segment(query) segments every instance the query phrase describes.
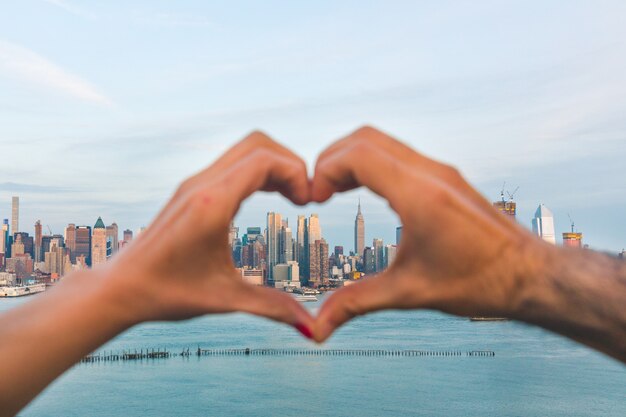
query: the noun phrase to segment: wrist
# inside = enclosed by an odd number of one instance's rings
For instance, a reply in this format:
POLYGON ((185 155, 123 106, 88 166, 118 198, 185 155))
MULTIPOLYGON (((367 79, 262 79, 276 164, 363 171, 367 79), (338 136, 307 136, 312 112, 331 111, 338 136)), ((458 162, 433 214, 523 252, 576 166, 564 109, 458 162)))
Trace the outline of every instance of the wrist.
POLYGON ((555 277, 563 274, 568 265, 567 256, 562 249, 550 244, 539 241, 533 238, 524 250, 518 266, 515 268, 514 287, 511 298, 509 317, 526 321, 532 321, 533 316, 540 313, 546 306, 552 304, 553 292, 555 277))
POLYGON ((102 267, 78 272, 69 277, 67 284, 72 285, 77 292, 77 297, 83 297, 87 302, 91 310, 101 312, 100 317, 105 317, 107 322, 114 328, 121 332, 129 328, 138 323, 132 311, 131 306, 130 297, 122 291, 119 291, 108 267, 102 267))

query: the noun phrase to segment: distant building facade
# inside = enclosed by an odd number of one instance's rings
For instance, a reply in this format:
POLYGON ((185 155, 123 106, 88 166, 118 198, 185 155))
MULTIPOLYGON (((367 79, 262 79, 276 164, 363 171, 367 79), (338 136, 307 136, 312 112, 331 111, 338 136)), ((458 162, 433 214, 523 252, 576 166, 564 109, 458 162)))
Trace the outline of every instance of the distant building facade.
POLYGON ((34 245, 35 246, 34 253, 34 259, 35 263, 41 262, 42 258, 42 225, 40 220, 37 220, 34 226, 35 230, 35 234, 34 245))
POLYGON ((566 232, 562 234, 563 240, 563 245, 567 247, 571 247, 582 248, 583 246, 582 242, 583 236, 583 234, 578 232, 566 232))
POLYGON ((273 281, 273 272, 274 266, 280 263, 280 236, 282 224, 282 216, 278 213, 268 211, 266 219, 266 231, 267 253, 268 275, 268 280, 273 281))
POLYGON ((119 238, 118 227, 116 223, 112 223, 112 224, 106 227, 106 238, 107 258, 108 258, 115 254, 119 249, 119 238))
POLYGON ((354 232, 354 245, 355 255, 359 256, 359 257, 363 256, 363 252, 365 245, 365 231, 364 218, 361 209, 360 198, 359 200, 357 214, 355 219, 354 232))
POLYGON ((12 199, 12 210, 11 225, 11 229, 12 233, 15 233, 19 232, 19 197, 17 196, 13 196, 12 199))
POLYGON ((75 253, 73 256, 74 260, 76 260, 80 257, 84 257, 84 261, 87 266, 91 266, 91 253, 92 241, 91 226, 76 226, 75 231, 75 253))
POLYGON ((99 216, 93 228, 92 238, 91 257, 91 266, 94 267, 98 265, 106 262, 107 258, 107 243, 106 228, 102 220, 99 216))
POLYGON ((543 204, 538 206, 538 207, 532 220, 532 231, 543 240, 552 244, 556 244, 554 221, 553 213, 543 204))

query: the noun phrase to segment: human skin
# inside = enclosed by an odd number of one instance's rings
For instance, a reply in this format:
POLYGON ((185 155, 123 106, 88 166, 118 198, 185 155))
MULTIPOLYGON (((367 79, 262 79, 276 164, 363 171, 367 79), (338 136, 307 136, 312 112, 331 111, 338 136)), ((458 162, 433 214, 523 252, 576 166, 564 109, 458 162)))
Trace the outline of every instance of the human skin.
POLYGON ((364 127, 332 145, 319 156, 312 185, 312 199, 322 204, 334 194, 364 185, 387 200, 390 206, 399 216, 403 226, 402 237, 394 263, 384 273, 338 290, 323 305, 316 320, 313 337, 319 342, 324 341, 340 326, 354 317, 376 311, 388 309, 433 309, 456 315, 506 317, 537 325, 566 336, 603 352, 626 363, 626 262, 589 250, 560 248, 545 242, 499 212, 470 185, 466 182, 456 169, 428 158, 386 134, 371 127, 364 127))
POLYGON ((14 415, 55 378, 100 345, 138 323, 155 320, 179 320, 207 314, 243 311, 286 323, 322 342, 344 323, 357 316, 384 309, 432 309, 463 316, 503 316, 534 324, 565 335, 626 363, 626 263, 589 251, 560 248, 547 244, 497 211, 451 167, 432 160, 376 129, 363 127, 330 147, 320 155, 312 182, 308 179, 304 161, 260 132, 253 133, 204 171, 186 181, 146 231, 104 266, 72 274, 50 291, 0 316, 0 357, 7 358, 0 372, 0 416, 14 415), (257 190, 278 191, 296 204, 326 201, 335 193, 349 190, 364 185, 384 198, 398 214, 403 224, 403 235, 395 261, 385 272, 334 292, 323 305, 315 322, 293 297, 273 290, 245 285, 234 269, 227 241, 229 226, 242 200, 257 190))
POLYGON ((229 226, 242 200, 257 190, 278 191, 297 205, 310 201, 308 177, 305 164, 301 159, 260 132, 254 132, 205 170, 185 181, 148 229, 104 266, 67 275, 55 288, 0 316, 0 357, 4 358, 0 372, 0 416, 14 415, 59 375, 102 344, 138 323, 156 320, 180 320, 202 315, 240 311, 266 317, 293 326, 309 337, 313 319, 292 296, 269 288, 251 286, 245 283, 234 269, 228 239, 229 226))

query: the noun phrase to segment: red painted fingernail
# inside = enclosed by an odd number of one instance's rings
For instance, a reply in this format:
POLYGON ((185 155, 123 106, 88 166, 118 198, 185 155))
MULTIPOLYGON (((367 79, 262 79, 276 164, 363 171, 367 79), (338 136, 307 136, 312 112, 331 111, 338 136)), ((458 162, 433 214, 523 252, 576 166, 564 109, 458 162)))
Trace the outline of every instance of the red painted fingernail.
POLYGON ((309 327, 301 323, 297 323, 293 325, 303 336, 309 339, 312 339, 313 337, 312 331, 309 328, 309 327))

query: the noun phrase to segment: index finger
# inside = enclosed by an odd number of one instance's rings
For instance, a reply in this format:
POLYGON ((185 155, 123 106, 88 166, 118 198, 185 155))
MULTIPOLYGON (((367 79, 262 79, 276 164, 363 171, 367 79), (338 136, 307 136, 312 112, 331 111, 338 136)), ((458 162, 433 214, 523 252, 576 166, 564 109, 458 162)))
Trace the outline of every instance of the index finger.
POLYGON ((312 185, 311 196, 314 202, 324 202, 336 192, 343 192, 363 185, 388 201, 392 208, 396 207, 405 191, 404 186, 407 180, 403 168, 404 163, 393 157, 383 150, 377 149, 371 144, 362 141, 350 144, 329 155, 322 160, 318 160, 312 185), (390 185, 389 178, 393 178, 394 183, 390 185))

